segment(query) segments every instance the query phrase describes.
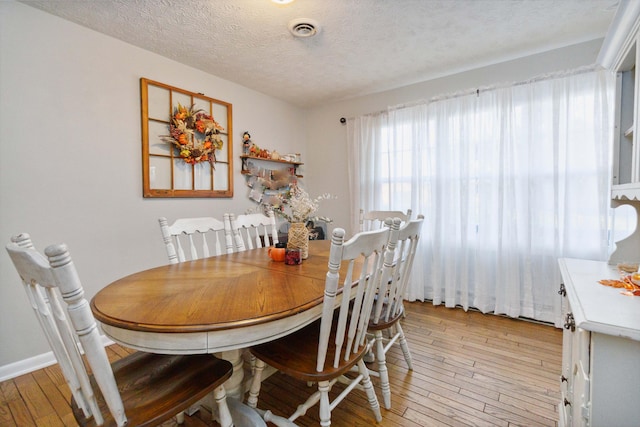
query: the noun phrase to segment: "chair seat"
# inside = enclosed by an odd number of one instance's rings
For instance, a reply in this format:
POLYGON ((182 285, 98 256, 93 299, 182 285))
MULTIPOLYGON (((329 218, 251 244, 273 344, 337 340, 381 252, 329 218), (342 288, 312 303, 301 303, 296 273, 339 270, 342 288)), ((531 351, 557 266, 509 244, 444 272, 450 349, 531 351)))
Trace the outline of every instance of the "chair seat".
MULTIPOLYGON (((395 315, 391 316, 386 320, 381 317, 376 324, 374 323, 373 316, 373 312, 368 325, 368 331, 386 330, 392 326, 402 318, 404 314, 404 307, 395 315)), ((382 314, 386 311, 388 307, 388 303, 384 303, 382 309, 382 314)))
MULTIPOLYGON (((232 374, 233 368, 231 363, 208 354, 196 355, 162 355, 140 352, 136 352, 111 364, 130 426, 153 426, 170 419, 179 411, 185 410, 223 384, 232 374)), ((96 426, 94 418, 84 418, 83 412, 72 398, 72 409, 75 417, 81 426, 96 426)), ((102 395, 98 393, 97 399, 99 407, 105 419, 104 427, 117 425, 109 411, 102 395)), ((99 390, 92 374, 90 380, 95 390, 99 390)))
MULTIPOLYGON (((319 320, 296 332, 278 340, 255 346, 250 349, 251 353, 269 365, 286 374, 304 381, 317 382, 330 380, 346 373, 366 354, 367 346, 359 346, 356 352, 351 353, 348 360, 341 359, 338 367, 334 368, 332 363, 327 363, 324 370, 320 372, 316 371, 317 356, 320 331, 320 320, 319 320)), ((335 346, 329 346, 326 361, 333 361, 335 356, 335 346)), ((336 328, 333 326, 329 339, 330 343, 335 342, 336 328)))

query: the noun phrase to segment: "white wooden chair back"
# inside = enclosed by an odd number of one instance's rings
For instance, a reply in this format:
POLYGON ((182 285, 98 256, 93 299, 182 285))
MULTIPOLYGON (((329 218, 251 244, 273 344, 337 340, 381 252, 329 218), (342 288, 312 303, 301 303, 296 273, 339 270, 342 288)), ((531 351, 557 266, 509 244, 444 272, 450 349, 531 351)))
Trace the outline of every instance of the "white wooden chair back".
POLYGON ((376 325, 380 320, 387 321, 400 313, 403 308, 403 300, 411 274, 414 259, 424 218, 422 215, 418 215, 417 219, 411 220, 407 223, 399 230, 394 262, 393 263, 393 273, 389 281, 381 282, 371 320, 376 325))
POLYGON ((106 352, 101 342, 97 326, 88 302, 84 296, 84 290, 65 244, 48 246, 45 251, 48 259, 34 249, 28 234, 22 234, 12 238, 12 242, 5 247, 21 278, 30 301, 60 366, 77 404, 83 411, 86 417, 93 416, 97 425, 103 424, 103 418, 95 398, 96 394, 91 385, 78 345, 78 337, 84 351, 94 377, 112 415, 118 426, 126 425, 127 420, 123 405, 106 352))
POLYGON ((234 247, 234 251, 242 251, 250 249, 272 246, 279 242, 277 228, 275 218, 273 211, 269 210, 266 214, 259 213, 235 215, 234 213, 229 214, 229 224, 233 238, 234 247))
POLYGON ((316 369, 323 372, 328 351, 335 354, 332 367, 337 367, 341 356, 347 359, 346 355, 351 352, 356 352, 361 346, 365 345, 367 328, 376 292, 380 281, 390 281, 393 267, 393 263, 400 222, 399 218, 393 221, 389 219, 386 226, 376 230, 358 233, 344 243, 345 230, 337 227, 332 233, 329 263, 325 286, 316 369), (339 286, 343 288, 343 292, 353 294, 354 298, 343 298, 341 304, 338 317, 334 317, 334 305, 339 286), (332 328, 333 322, 337 322, 336 342, 330 343, 329 338, 332 328), (339 274, 341 267, 347 265, 343 278, 339 274))
POLYGON ((377 210, 366 212, 362 209, 360 209, 359 226, 359 231, 368 231, 380 228, 382 227, 386 218, 399 218, 404 224, 410 220, 412 214, 412 210, 408 208, 407 213, 400 211, 387 211, 377 210))
POLYGON ((234 246, 226 239, 231 239, 231 235, 226 235, 224 222, 212 217, 184 218, 175 220, 170 226, 166 217, 160 217, 159 222, 170 265, 190 260, 194 260, 211 256, 216 256, 227 252, 234 246))

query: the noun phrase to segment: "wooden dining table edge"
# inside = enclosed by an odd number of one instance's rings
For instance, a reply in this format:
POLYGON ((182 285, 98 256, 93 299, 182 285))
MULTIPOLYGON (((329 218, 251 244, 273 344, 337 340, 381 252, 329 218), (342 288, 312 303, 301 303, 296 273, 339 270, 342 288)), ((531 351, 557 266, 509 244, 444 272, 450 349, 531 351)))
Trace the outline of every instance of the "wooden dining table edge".
MULTIPOLYGON (((142 330, 133 330, 129 327, 122 327, 101 322, 101 328, 104 334, 112 340, 128 347, 141 351, 168 354, 191 354, 214 353, 247 348, 251 346, 271 341, 283 337, 307 326, 319 318, 322 310, 322 304, 288 317, 268 322, 262 322, 240 328, 221 330, 213 330, 193 332, 157 332, 142 330)), ((342 299, 340 293, 337 303, 342 299)))
MULTIPOLYGON (((204 332, 227 331, 235 329, 251 327, 280 320, 303 313, 321 304, 324 297, 323 296, 292 309, 257 318, 245 319, 229 322, 213 324, 185 325, 154 325, 124 321, 104 314, 96 307, 94 299, 91 300, 90 306, 96 320, 103 324, 109 325, 113 327, 136 331, 166 334, 179 333, 193 333, 204 332)), ((341 293, 342 289, 337 291, 341 293)))

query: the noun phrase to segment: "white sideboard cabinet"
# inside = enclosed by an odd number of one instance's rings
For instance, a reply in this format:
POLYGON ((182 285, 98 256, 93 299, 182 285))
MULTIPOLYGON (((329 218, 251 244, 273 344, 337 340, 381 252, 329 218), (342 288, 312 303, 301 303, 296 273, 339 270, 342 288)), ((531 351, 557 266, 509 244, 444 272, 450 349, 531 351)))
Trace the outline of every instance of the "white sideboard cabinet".
POLYGON ((561 401, 559 405, 559 427, 635 427, 640 426, 640 298, 621 295, 621 289, 605 286, 598 282, 603 279, 621 279, 616 267, 604 262, 562 258, 559 263, 563 282, 558 293, 562 294, 564 326, 563 335, 561 389, 561 401))
MULTIPOLYGON (((601 285, 599 281, 605 279, 621 279, 615 264, 622 262, 640 262, 640 223, 634 232, 626 238, 616 243, 616 249, 605 262, 562 258, 558 260, 563 282, 560 289, 564 322, 562 357, 561 396, 559 407, 559 427, 640 427, 640 297, 621 296, 621 289, 601 285)), ((613 164, 611 194, 612 206, 630 205, 640 219, 640 75, 636 75, 640 65, 640 0, 621 0, 598 57, 598 63, 616 74, 616 85, 614 105, 613 164)))

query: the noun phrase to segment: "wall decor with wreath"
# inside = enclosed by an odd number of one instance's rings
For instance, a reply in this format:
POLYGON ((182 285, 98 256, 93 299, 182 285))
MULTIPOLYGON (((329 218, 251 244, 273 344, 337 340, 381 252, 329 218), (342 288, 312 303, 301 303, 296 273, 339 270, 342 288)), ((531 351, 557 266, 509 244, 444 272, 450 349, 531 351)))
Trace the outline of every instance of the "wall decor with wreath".
POLYGON ((141 77, 142 148, 143 166, 143 196, 151 198, 156 197, 233 197, 232 124, 232 105, 226 102, 150 80, 141 77))

